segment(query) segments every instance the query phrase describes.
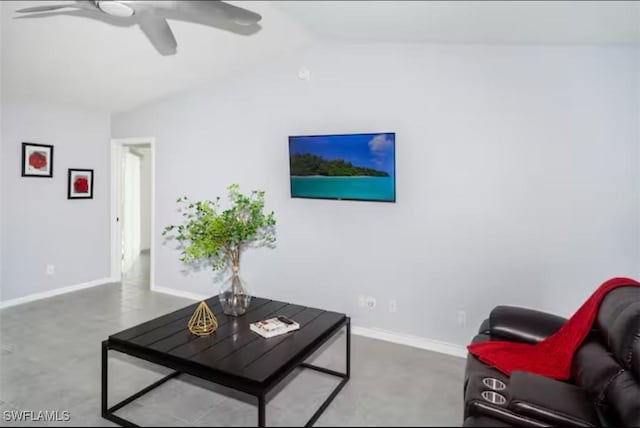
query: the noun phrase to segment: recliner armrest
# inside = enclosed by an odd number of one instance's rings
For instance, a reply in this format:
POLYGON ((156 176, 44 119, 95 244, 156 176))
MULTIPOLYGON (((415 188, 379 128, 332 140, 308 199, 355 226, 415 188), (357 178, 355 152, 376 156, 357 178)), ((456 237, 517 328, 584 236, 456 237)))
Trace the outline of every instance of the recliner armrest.
POLYGON ((594 407, 585 391, 575 385, 566 383, 553 379, 521 371, 514 371, 510 378, 510 391, 511 399, 509 403, 509 409, 521 415, 550 423, 555 426, 594 427, 599 425, 599 420, 594 407))
POLYGON ((489 319, 490 336, 498 336, 504 339, 514 341, 534 344, 539 342, 557 331, 566 321, 566 319, 555 315, 530 309, 512 306, 497 306, 491 312, 489 319))

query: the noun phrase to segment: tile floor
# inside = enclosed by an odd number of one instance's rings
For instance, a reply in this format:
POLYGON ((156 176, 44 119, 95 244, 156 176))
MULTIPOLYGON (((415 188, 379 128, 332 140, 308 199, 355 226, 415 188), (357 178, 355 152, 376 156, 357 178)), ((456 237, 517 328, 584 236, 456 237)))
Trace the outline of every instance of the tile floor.
MULTIPOLYGON (((143 256, 138 264, 124 277, 123 281, 0 310, 0 426, 115 426, 100 417, 100 344, 108 335, 192 303, 188 300, 148 291, 148 256, 143 256), (70 422, 9 422, 5 420, 6 411, 70 411, 70 422)), ((361 337, 352 336, 352 378, 318 421, 316 426, 460 426, 462 417, 462 390, 464 363, 462 359, 361 337)), ((116 413, 142 426, 256 426, 257 414, 253 398, 187 376, 172 380, 116 413)), ((267 406, 267 426, 299 426, 305 422, 335 386, 337 379, 313 371, 302 370, 293 374, 270 396, 267 406)), ((109 365, 109 403, 113 404, 167 374, 169 370, 111 351, 109 365)), ((337 370, 344 368, 344 337, 339 337, 314 356, 315 362, 337 370)))

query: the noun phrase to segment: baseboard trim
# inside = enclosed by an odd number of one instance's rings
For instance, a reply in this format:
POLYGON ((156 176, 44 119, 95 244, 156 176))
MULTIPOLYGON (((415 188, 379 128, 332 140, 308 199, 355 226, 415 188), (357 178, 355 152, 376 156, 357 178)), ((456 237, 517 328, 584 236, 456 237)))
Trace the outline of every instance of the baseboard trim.
POLYGON ((378 329, 368 328, 356 326, 352 326, 352 333, 361 336, 385 341, 408 346, 422 349, 440 353, 457 357, 466 358, 467 354, 467 349, 463 346, 426 338, 414 336, 378 329))
POLYGON ((64 294, 89 288, 115 282, 112 278, 102 278, 83 283, 51 290, 45 292, 32 294, 22 297, 4 301, 0 301, 0 309, 2 309, 27 303, 64 294))
MULTIPOLYGON (((380 340, 403 345, 463 358, 467 357, 467 351, 465 347, 458 345, 421 337, 407 335, 380 329, 367 328, 352 325, 352 333, 356 335, 380 340)), ((203 295, 174 289, 165 287, 160 287, 152 285, 151 288, 152 291, 197 301, 208 299, 212 296, 203 295)))
POLYGON ((204 300, 210 298, 211 296, 200 295, 200 294, 183 291, 165 287, 161 287, 153 285, 150 287, 151 291, 169 295, 182 298, 189 299, 196 301, 204 300))

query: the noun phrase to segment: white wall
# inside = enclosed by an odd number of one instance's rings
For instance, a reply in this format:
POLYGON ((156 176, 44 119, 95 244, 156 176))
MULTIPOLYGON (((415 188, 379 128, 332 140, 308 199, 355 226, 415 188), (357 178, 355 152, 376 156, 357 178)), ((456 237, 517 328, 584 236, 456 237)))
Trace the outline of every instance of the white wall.
POLYGON ((275 210, 278 223, 278 249, 249 250, 244 257, 241 270, 256 294, 349 313, 357 325, 380 328, 464 345, 495 304, 520 304, 568 315, 604 280, 615 275, 640 276, 640 144, 638 87, 640 76, 638 48, 616 47, 437 45, 320 46, 200 90, 173 97, 112 118, 113 137, 155 136, 157 140, 157 286, 204 294, 217 294, 211 272, 185 273, 174 244, 162 245, 161 228, 180 219, 174 199, 183 194, 199 199, 223 195, 227 185, 237 181, 245 192, 256 187, 267 191, 267 207, 275 210), (397 132, 397 204, 290 199, 287 139, 288 135, 391 131, 397 132), (356 306, 359 294, 377 297, 379 306, 373 311, 356 306), (302 64, 311 68, 311 82, 299 81, 295 75, 302 64), (458 310, 467 311, 467 327, 457 326, 458 310), (398 313, 387 313, 387 301, 392 298, 398 301, 398 313))
POLYGON ((2 128, 1 132, 2 142, 0 149, 2 218, 1 236, 2 246, 2 300, 4 301, 80 284, 109 277, 109 148, 110 118, 108 113, 65 110, 42 104, 20 104, 3 101, 1 106, 2 128), (54 145, 53 178, 21 177, 21 145, 22 141, 54 145), (67 168, 94 169, 94 198, 90 200, 67 200, 67 168), (55 265, 56 275, 48 276, 45 272, 47 263, 55 265))
POLYGON ((141 228, 140 235, 141 242, 140 245, 141 250, 146 250, 150 249, 151 219, 150 215, 151 209, 151 153, 149 148, 141 148, 136 151, 143 156, 140 163, 140 209, 141 219, 140 224, 141 228))
MULTIPOLYGON (((3 300, 2 292, 3 288, 2 284, 3 278, 3 265, 2 252, 3 244, 2 233, 3 217, 2 219, 3 211, 3 198, 1 193, 0 195, 0 301, 3 300)), ((0 60, 0 100, 2 100, 3 92, 3 82, 4 82, 2 69, 0 60)), ((2 106, 0 102, 0 149, 3 145, 2 136, 3 123, 1 110, 2 106)), ((4 46, 3 42, 4 40, 3 33, 0 28, 0 57, 1 59, 4 46)), ((0 158, 0 191, 2 190, 3 174, 3 163, 0 158)), ((3 7, 0 6, 0 22, 2 22, 3 16, 3 7)))

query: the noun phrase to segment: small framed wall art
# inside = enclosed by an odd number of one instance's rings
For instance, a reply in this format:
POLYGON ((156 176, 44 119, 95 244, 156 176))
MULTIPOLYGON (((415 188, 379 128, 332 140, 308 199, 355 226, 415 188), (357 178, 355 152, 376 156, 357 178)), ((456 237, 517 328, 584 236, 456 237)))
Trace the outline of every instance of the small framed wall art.
POLYGON ((93 179, 94 171, 91 169, 68 169, 68 199, 93 199, 93 179))
POLYGON ((47 145, 24 142, 22 144, 22 167, 21 169, 23 177, 47 177, 49 178, 53 176, 53 153, 54 147, 51 145, 47 145))

